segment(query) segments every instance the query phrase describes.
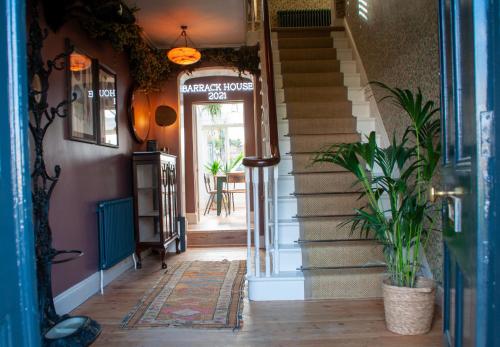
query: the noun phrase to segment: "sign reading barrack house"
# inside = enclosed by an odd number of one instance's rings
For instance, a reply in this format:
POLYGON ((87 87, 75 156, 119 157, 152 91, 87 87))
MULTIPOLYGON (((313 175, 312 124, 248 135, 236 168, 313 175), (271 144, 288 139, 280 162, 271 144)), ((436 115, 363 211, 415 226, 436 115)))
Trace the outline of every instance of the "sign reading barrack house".
POLYGON ((196 84, 186 84, 181 87, 181 93, 186 94, 202 93, 206 94, 208 100, 228 100, 228 93, 235 92, 242 92, 253 91, 254 87, 252 82, 229 82, 227 83, 214 83, 204 84, 200 83, 196 84))

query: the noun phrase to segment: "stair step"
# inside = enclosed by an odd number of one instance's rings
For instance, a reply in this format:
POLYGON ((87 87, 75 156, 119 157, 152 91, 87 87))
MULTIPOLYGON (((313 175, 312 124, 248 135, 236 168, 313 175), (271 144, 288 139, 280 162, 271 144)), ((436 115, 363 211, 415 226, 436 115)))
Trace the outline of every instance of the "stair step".
POLYGON ((339 134, 334 134, 312 135, 292 135, 290 138, 290 147, 292 152, 316 152, 320 151, 333 144, 346 143, 351 143, 355 142, 360 141, 360 137, 358 133, 343 133, 339 134))
MULTIPOLYGON (((302 73, 309 72, 313 73, 318 72, 340 72, 341 65, 339 61, 334 58, 330 59, 324 57, 320 60, 317 59, 313 60, 308 59, 298 60, 281 61, 280 65, 282 74, 289 73, 302 73)), ((278 60, 275 61, 278 62, 278 60)))
POLYGON ((282 196, 278 198, 278 215, 280 219, 291 219, 295 216, 297 215, 297 199, 293 196, 282 196))
POLYGON ((322 193, 327 192, 331 193, 338 192, 356 192, 360 190, 360 186, 357 184, 357 180, 353 174, 349 172, 334 172, 330 173, 318 173, 296 174, 294 175, 293 179, 295 187, 295 192, 300 194, 317 193, 322 193))
POLYGON ((308 38, 301 37, 297 37, 287 38, 279 37, 276 42, 279 49, 296 48, 332 48, 333 44, 333 38, 326 36, 321 37, 306 37, 308 38))
POLYGON ((312 299, 353 299, 376 298, 382 297, 382 282, 385 277, 385 268, 381 267, 374 268, 354 269, 327 269, 312 271, 303 271, 306 279, 305 297, 312 299))
POLYGON ((283 245, 282 243, 279 247, 279 265, 280 271, 292 271, 296 270, 301 267, 302 261, 302 248, 296 243, 294 244, 289 244, 283 245))
POLYGON ((291 87, 298 87, 321 86, 344 86, 344 75, 340 72, 321 72, 311 73, 282 73, 282 79, 283 83, 282 84, 284 88, 291 87))
POLYGON ((352 103, 346 99, 342 100, 334 101, 303 102, 299 102, 287 101, 287 103, 278 105, 278 111, 280 115, 284 114, 288 119, 300 118, 300 119, 323 118, 331 119, 332 118, 352 118, 352 103), (284 107, 286 111, 280 112, 280 107, 284 107))
POLYGON ((289 135, 308 134, 323 134, 326 130, 333 129, 337 133, 355 133, 357 125, 355 117, 345 117, 343 118, 337 118, 333 119, 327 118, 298 118, 288 119, 288 125, 287 127, 289 135))
POLYGON ((297 205, 298 217, 311 216, 341 216, 352 215, 357 208, 361 208, 366 203, 364 199, 359 200, 360 193, 335 193, 333 194, 321 194, 301 195, 297 195, 297 205))
MULTIPOLYGON (((300 232, 299 228, 300 226, 297 220, 287 220, 280 219, 278 222, 279 239, 281 243, 290 244, 294 243, 298 240, 300 236, 300 232)), ((272 220, 269 227, 274 228, 274 223, 272 220)))
POLYGON ((292 165, 293 170, 292 173, 320 172, 328 172, 347 171, 339 166, 335 164, 327 163, 312 163, 315 154, 309 153, 295 153, 290 156, 293 158, 292 165))
POLYGON ((357 239, 367 236, 365 235, 361 235, 357 232, 351 232, 351 224, 345 224, 352 216, 344 216, 342 217, 327 217, 305 218, 297 218, 300 229, 300 239, 304 241, 338 240, 357 239))
POLYGON ((273 57, 277 61, 281 61, 282 63, 286 61, 307 60, 321 60, 328 59, 337 60, 337 50, 334 48, 294 48, 292 49, 279 49, 279 55, 277 51, 273 51, 273 57))
POLYGON ((289 87, 284 90, 284 96, 287 103, 296 101, 301 102, 314 102, 341 101, 348 101, 348 91, 346 87, 342 86, 329 86, 327 87, 289 87))
POLYGON ((338 267, 363 266, 369 264, 379 264, 384 262, 383 249, 383 245, 373 241, 364 240, 362 241, 326 243, 307 243, 301 244, 303 261, 303 266, 308 267, 338 267))

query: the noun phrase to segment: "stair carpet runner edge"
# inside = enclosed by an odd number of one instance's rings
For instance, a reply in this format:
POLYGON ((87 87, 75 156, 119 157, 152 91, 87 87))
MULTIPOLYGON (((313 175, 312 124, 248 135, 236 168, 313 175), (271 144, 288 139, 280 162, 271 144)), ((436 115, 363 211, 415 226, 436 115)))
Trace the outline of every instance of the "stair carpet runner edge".
POLYGON ((360 136, 356 131, 356 120, 352 113, 352 104, 348 99, 347 89, 344 84, 340 66, 329 30, 290 31, 278 32, 278 45, 288 125, 288 135, 290 143, 287 153, 292 159, 295 190, 294 195, 297 200, 297 218, 299 222, 306 298, 315 299, 360 298, 381 297, 381 280, 384 272, 382 252, 382 246, 372 239, 367 239, 351 234, 348 226, 340 227, 347 215, 352 215, 353 209, 362 206, 353 175, 331 164, 310 165, 312 155, 325 146, 335 143, 354 142, 359 140, 360 136))

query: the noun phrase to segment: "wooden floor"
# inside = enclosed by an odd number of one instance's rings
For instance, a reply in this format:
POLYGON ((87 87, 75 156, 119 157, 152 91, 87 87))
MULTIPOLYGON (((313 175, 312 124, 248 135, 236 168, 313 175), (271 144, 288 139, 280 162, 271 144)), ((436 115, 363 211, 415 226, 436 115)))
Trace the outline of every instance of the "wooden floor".
MULTIPOLYGON (((181 328, 121 329, 120 323, 124 317, 154 282, 162 272, 159 260, 153 255, 144 260, 142 270, 130 270, 105 288, 105 294, 94 296, 72 313, 88 315, 100 322, 104 330, 93 346, 129 346, 133 347, 146 346, 212 347, 225 346, 287 346, 330 346, 411 347, 416 346, 423 347, 442 346, 440 318, 435 320, 432 331, 427 335, 415 337, 401 337, 386 331, 384 323, 383 306, 381 300, 363 300, 351 301, 339 300, 272 302, 244 302, 243 325, 239 331, 223 330, 208 330, 181 328)), ((200 260, 245 259, 246 248, 210 248, 208 249, 194 249, 180 255, 173 255, 166 259, 168 263, 185 260, 200 260)))

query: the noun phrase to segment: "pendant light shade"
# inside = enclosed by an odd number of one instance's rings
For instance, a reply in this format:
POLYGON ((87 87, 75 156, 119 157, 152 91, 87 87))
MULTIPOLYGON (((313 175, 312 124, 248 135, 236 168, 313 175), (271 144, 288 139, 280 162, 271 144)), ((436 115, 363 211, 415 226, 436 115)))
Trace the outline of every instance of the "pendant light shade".
MULTIPOLYGON (((189 65, 193 64, 197 62, 201 59, 201 54, 196 48, 188 46, 188 39, 186 31, 188 26, 181 26, 182 31, 180 35, 173 44, 174 48, 168 51, 167 56, 169 60, 177 64, 182 65, 189 65), (184 40, 184 46, 176 46, 176 44, 179 39, 184 40)), ((190 39, 192 46, 194 46, 190 39)))
POLYGON ((89 68, 91 64, 91 59, 84 55, 79 53, 74 52, 70 54, 70 70, 74 72, 77 72, 85 70, 89 68))

